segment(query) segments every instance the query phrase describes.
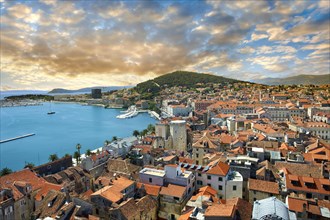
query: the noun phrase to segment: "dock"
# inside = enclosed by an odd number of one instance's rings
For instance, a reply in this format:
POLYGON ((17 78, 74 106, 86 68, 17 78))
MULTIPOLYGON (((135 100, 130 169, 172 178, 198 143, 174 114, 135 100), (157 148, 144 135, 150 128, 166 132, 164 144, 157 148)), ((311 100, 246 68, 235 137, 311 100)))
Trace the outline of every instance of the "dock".
POLYGON ((3 143, 13 141, 19 139, 25 138, 28 137, 33 136, 36 134, 34 133, 29 133, 31 134, 21 135, 23 136, 18 136, 13 138, 2 140, 0 140, 0 144, 3 143))

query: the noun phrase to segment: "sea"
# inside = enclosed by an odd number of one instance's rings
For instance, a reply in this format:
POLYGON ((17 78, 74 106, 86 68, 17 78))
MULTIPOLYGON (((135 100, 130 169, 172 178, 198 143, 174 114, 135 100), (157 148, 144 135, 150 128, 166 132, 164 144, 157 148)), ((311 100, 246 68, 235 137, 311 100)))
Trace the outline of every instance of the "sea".
POLYGON ((49 154, 57 154, 60 158, 67 153, 72 154, 76 151, 76 144, 82 144, 81 153, 85 153, 88 148, 92 150, 102 146, 106 140, 111 140, 114 135, 121 138, 131 136, 134 130, 143 130, 150 124, 155 124, 156 120, 147 113, 140 113, 135 117, 128 119, 117 119, 116 116, 120 114, 122 109, 106 109, 102 107, 84 105, 73 103, 50 103, 46 102, 39 106, 4 107, 0 109, 0 140, 3 140, 27 134, 33 133, 36 135, 0 144, 0 169, 7 167, 15 171, 23 168, 26 163, 34 163, 36 166, 48 162, 49 154), (50 110, 55 111, 55 114, 49 115, 47 114, 50 110))

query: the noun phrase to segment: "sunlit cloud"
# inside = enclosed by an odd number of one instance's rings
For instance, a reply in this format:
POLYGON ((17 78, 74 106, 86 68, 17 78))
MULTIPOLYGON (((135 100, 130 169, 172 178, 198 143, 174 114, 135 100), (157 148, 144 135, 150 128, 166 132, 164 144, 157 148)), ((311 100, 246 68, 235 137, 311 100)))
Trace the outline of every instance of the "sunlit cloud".
POLYGON ((161 1, 79 1, 45 0, 20 2, 19 1, 1 1, 1 89, 15 89, 28 88, 51 89, 56 87, 77 88, 89 86, 131 85, 177 70, 197 71, 247 80, 267 77, 275 74, 288 76, 300 74, 329 74, 329 1, 198 1, 191 2, 161 1))

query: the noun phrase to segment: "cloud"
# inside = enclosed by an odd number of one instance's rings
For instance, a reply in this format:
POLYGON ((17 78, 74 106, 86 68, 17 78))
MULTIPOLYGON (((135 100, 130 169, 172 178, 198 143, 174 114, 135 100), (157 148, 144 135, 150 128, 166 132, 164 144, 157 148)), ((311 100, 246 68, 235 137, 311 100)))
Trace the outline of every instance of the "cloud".
POLYGON ((260 77, 276 73, 290 75, 302 70, 299 66, 304 66, 306 72, 323 72, 329 64, 329 50, 327 46, 329 38, 329 16, 324 8, 328 8, 328 1, 313 2, 301 1, 288 2, 278 1, 274 2, 262 1, 195 1, 186 3, 171 1, 63 1, 40 0, 22 2, 8 1, 1 4, 1 63, 7 63, 2 66, 1 74, 5 73, 11 76, 5 79, 5 84, 14 87, 19 85, 44 87, 54 85, 60 85, 61 81, 68 87, 85 85, 114 83, 120 85, 137 83, 178 69, 206 72, 213 72, 232 77, 260 77))
POLYGON ((29 7, 23 4, 17 4, 7 9, 8 12, 10 16, 11 16, 18 19, 23 18, 29 15, 32 11, 33 10, 29 7))
POLYGON ((249 46, 242 48, 239 50, 240 53, 245 54, 251 54, 255 52, 256 50, 253 48, 249 46))

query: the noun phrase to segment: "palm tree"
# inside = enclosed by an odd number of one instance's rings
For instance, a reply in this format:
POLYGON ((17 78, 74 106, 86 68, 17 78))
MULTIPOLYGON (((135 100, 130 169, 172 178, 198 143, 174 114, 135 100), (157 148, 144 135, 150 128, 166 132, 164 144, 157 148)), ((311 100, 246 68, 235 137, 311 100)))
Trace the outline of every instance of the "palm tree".
POLYGON ((79 155, 80 153, 81 145, 78 143, 76 146, 76 150, 77 148, 79 155))
POLYGON ((7 167, 3 168, 0 172, 0 176, 4 176, 9 174, 12 173, 12 170, 7 167))
POLYGON ((111 143, 110 142, 109 140, 105 140, 105 144, 104 142, 105 146, 107 146, 111 143))
POLYGON ((118 140, 117 136, 113 136, 112 139, 112 141, 117 141, 118 140))
POLYGON ((80 153, 77 151, 75 151, 73 156, 76 160, 78 166, 80 158, 80 153))
POLYGON ((147 128, 146 130, 145 128, 144 130, 140 132, 141 137, 146 135, 148 132, 147 128))
POLYGON ((91 150, 89 149, 86 150, 86 155, 89 156, 91 155, 91 150))
POLYGON ((25 168, 33 169, 31 168, 35 167, 34 163, 29 162, 27 163, 26 164, 24 167, 25 168))
POLYGON ((52 154, 50 155, 49 156, 49 161, 53 161, 52 162, 56 160, 58 160, 58 158, 57 154, 52 154))
POLYGON ((133 132, 133 136, 138 137, 140 134, 141 133, 137 130, 134 130, 133 132))
POLYGON ((149 124, 147 128, 147 129, 150 133, 155 132, 155 126, 151 124, 149 124))

